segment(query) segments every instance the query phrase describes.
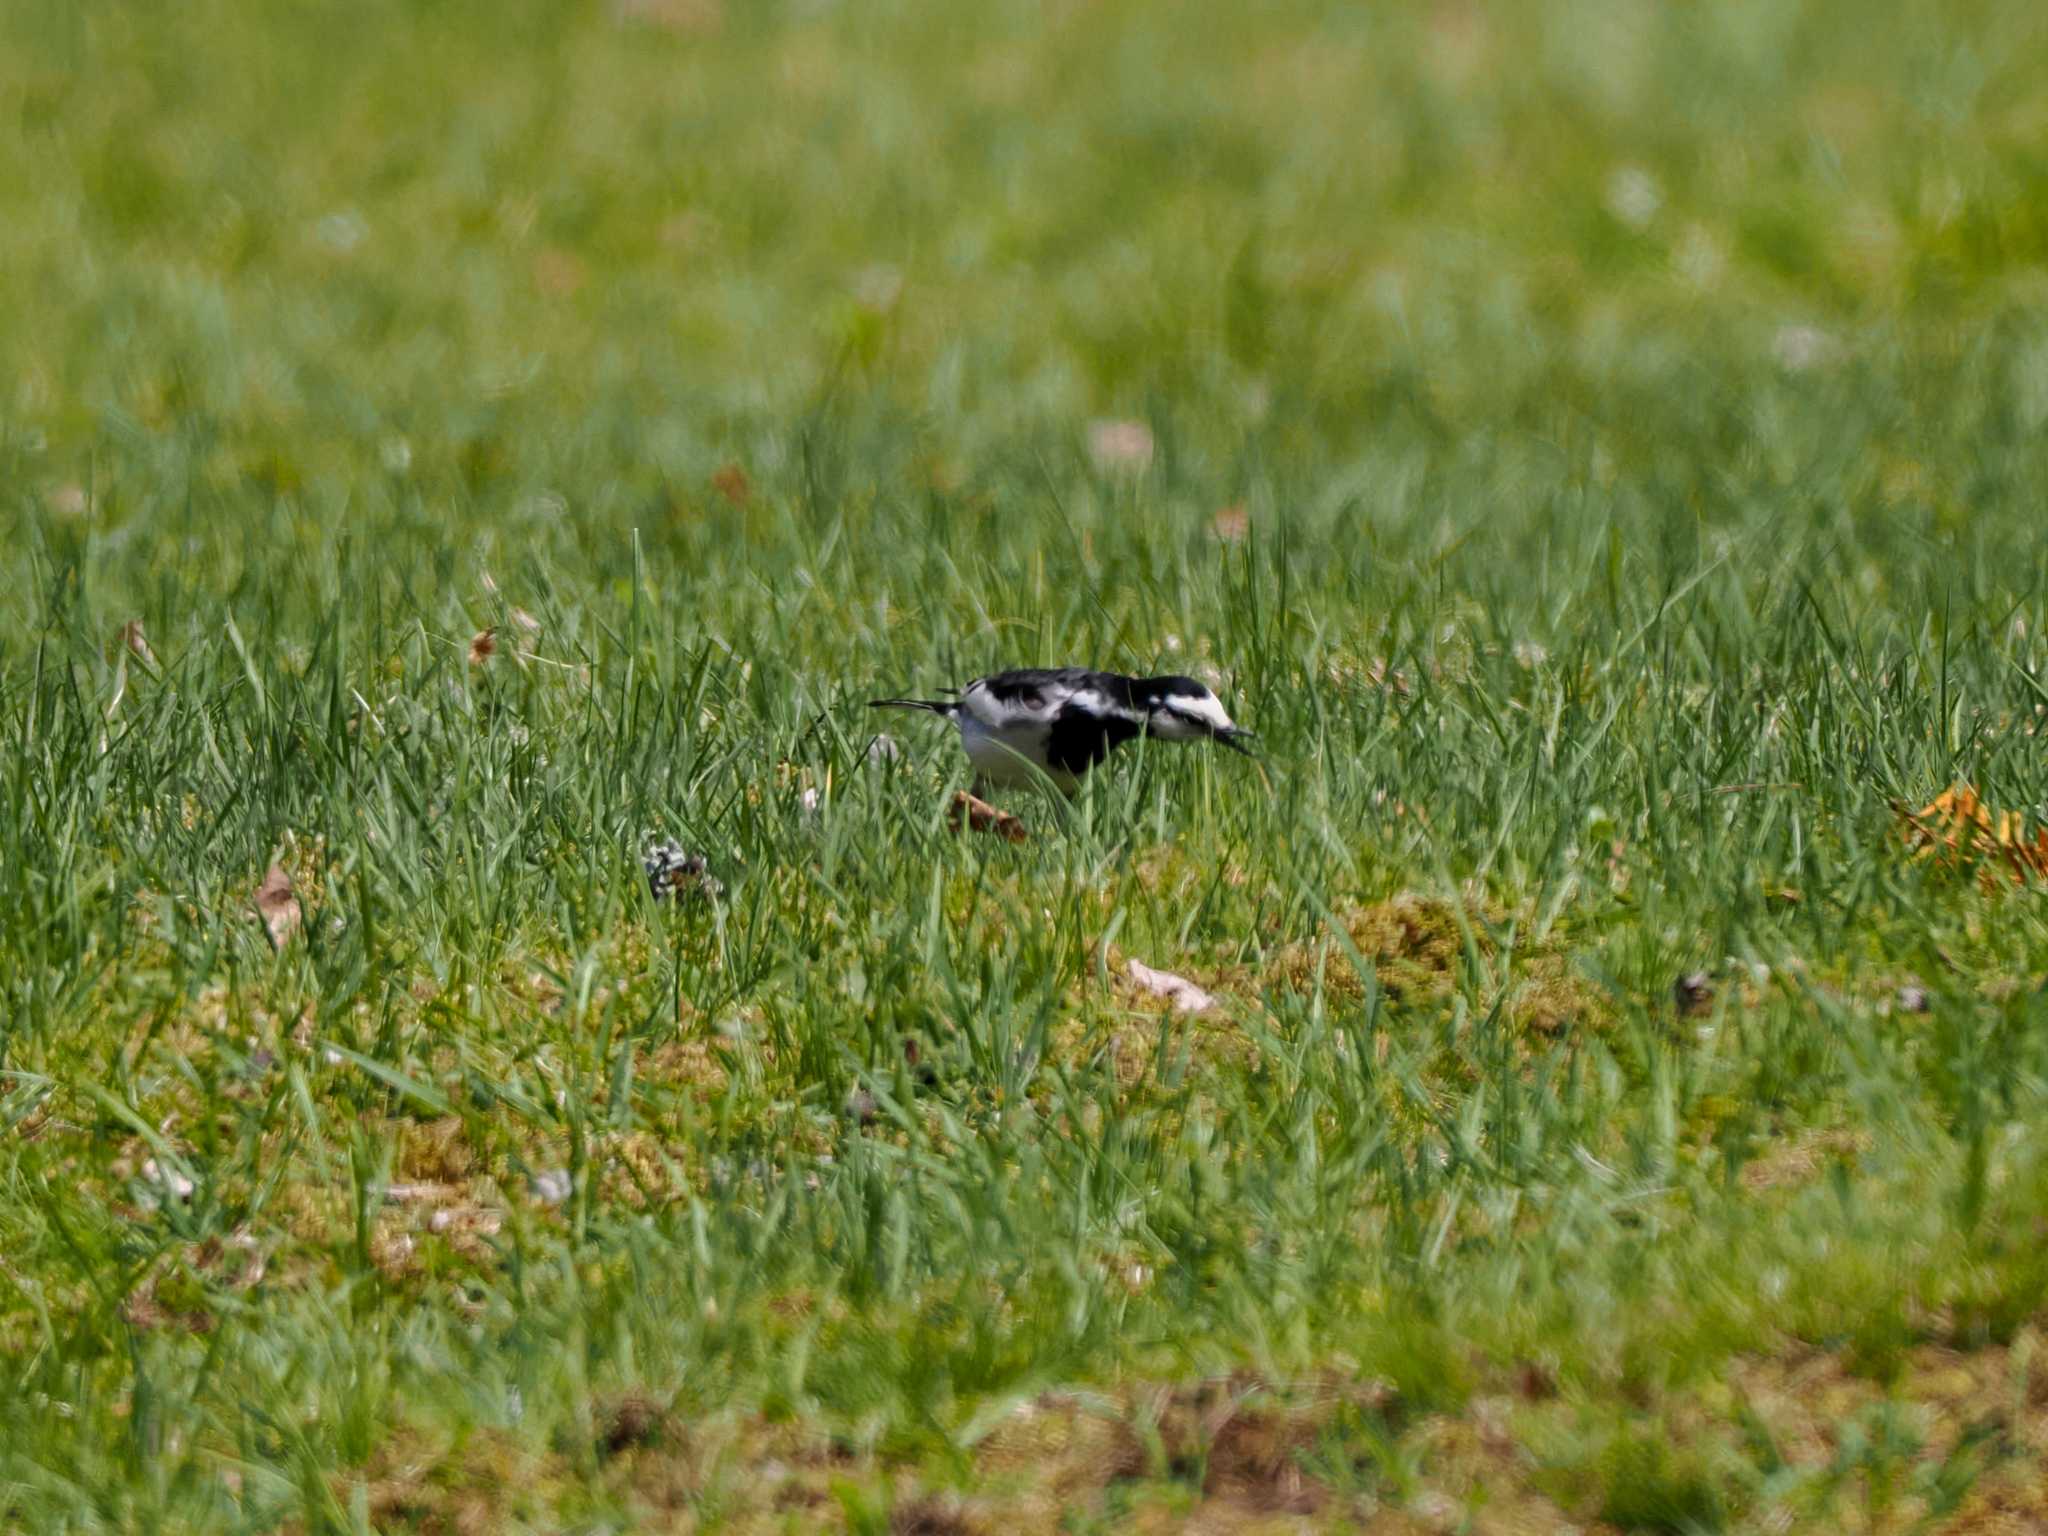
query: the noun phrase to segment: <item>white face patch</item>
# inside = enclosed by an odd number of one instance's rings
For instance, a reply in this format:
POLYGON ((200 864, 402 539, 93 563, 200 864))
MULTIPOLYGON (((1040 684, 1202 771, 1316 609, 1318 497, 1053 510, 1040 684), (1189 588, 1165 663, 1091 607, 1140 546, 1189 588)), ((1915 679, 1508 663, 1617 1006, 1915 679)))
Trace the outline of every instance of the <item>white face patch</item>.
POLYGON ((1162 739, 1179 740, 1204 738, 1215 732, 1226 732, 1236 729, 1218 699, 1211 695, 1167 695, 1151 716, 1151 732, 1162 739))

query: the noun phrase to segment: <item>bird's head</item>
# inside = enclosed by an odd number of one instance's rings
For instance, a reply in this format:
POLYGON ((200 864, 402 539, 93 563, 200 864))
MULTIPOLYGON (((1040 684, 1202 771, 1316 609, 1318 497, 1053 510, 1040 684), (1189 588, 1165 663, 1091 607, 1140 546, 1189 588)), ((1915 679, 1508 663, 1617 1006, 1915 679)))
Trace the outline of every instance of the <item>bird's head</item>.
POLYGON ((1197 680, 1183 676, 1166 676, 1143 680, 1136 691, 1137 701, 1146 714, 1146 729, 1150 735, 1167 740, 1214 740, 1243 753, 1252 733, 1234 724, 1215 693, 1197 680))

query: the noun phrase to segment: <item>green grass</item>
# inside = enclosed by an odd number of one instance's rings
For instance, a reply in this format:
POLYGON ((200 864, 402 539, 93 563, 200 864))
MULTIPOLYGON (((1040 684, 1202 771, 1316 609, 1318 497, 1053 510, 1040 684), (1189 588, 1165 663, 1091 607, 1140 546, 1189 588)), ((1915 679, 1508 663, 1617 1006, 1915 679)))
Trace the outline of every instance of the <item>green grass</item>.
POLYGON ((2041 893, 1906 855, 1896 812, 1961 781, 2038 821, 2048 809, 2048 317, 2048 20, 2021 0, 1490 6, 564 3, 11 3, 0 11, 0 1529, 20 1532, 1313 1529, 1924 1530, 2047 1512, 2048 930, 2041 893), (1268 746, 1264 763, 1165 747, 1127 753, 1069 808, 1015 795, 1029 842, 953 835, 944 802, 965 771, 945 727, 862 707, 1008 664, 1070 662, 1206 674, 1268 746), (636 861, 656 832, 708 856, 717 895, 657 906, 636 861), (1170 1016, 1122 979, 1130 957, 1198 980, 1222 1010, 1170 1016), (273 860, 294 879, 304 928, 274 953, 249 905, 273 860), (1111 422, 1142 423, 1150 458, 1102 454, 1111 422))

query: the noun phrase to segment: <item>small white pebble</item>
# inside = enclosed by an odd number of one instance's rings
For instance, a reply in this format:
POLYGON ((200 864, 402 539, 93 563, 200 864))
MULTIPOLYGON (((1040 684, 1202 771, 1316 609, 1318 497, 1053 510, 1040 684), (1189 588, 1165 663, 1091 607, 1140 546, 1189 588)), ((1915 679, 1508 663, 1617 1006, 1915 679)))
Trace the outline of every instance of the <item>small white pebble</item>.
POLYGON ((195 1182, 178 1171, 162 1169, 155 1159, 146 1159, 142 1167, 143 1178, 178 1200, 189 1200, 195 1191, 195 1182))
POLYGON ((1807 325, 1787 325, 1779 329, 1774 337, 1772 350, 1776 361, 1788 372, 1802 372, 1830 360, 1837 348, 1832 336, 1819 328, 1807 325))
POLYGON ((532 1186, 534 1198, 542 1204, 557 1205, 565 1202, 570 1196, 573 1186, 570 1174, 565 1170, 545 1170, 533 1177, 532 1186))
POLYGON ((1090 424, 1088 435, 1089 452, 1098 469, 1105 473, 1123 472, 1141 473, 1151 465, 1155 450, 1153 434, 1144 423, 1131 420, 1100 420, 1090 424))
POLYGON ((882 263, 867 267, 856 273, 852 285, 854 297, 861 306, 876 313, 886 313, 893 309, 902 290, 904 281, 902 270, 890 264, 882 263))
POLYGON ((1663 193, 1654 176, 1639 166, 1626 166, 1616 170, 1607 183, 1605 200, 1608 211, 1621 223, 1638 230, 1647 227, 1663 206, 1663 193))
POLYGON ((1682 278, 1698 287, 1711 286, 1726 268, 1726 256, 1720 244, 1702 224, 1689 225, 1681 236, 1673 253, 1673 266, 1682 278))
POLYGON ((361 214, 353 209, 343 209, 324 216, 315 224, 314 233, 319 243, 335 253, 345 254, 358 248, 369 237, 369 226, 361 214))
POLYGON ((1408 1508, 1415 1517, 1432 1526, 1447 1529, 1458 1522, 1461 1512, 1459 1505, 1447 1495, 1435 1490, 1424 1490, 1416 1495, 1408 1508))

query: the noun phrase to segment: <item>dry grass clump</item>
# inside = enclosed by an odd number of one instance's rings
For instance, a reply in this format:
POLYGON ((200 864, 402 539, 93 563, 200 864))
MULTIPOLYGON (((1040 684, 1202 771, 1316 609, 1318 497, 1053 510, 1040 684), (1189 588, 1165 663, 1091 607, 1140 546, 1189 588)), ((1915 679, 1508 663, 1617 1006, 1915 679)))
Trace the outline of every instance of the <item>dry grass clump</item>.
MULTIPOLYGON (((1488 1008, 1499 985, 1501 913, 1413 892, 1403 892, 1381 901, 1344 910, 1339 916, 1349 947, 1327 935, 1286 946, 1269 969, 1272 984, 1302 993, 1319 986, 1336 1001, 1357 1002, 1365 992, 1351 953, 1368 962, 1386 1007, 1396 1012, 1439 1009, 1464 990, 1488 1008)), ((1544 1037, 1606 1022, 1613 1010, 1605 991, 1578 971, 1560 941, 1514 955, 1505 1016, 1519 1032, 1544 1037)))

